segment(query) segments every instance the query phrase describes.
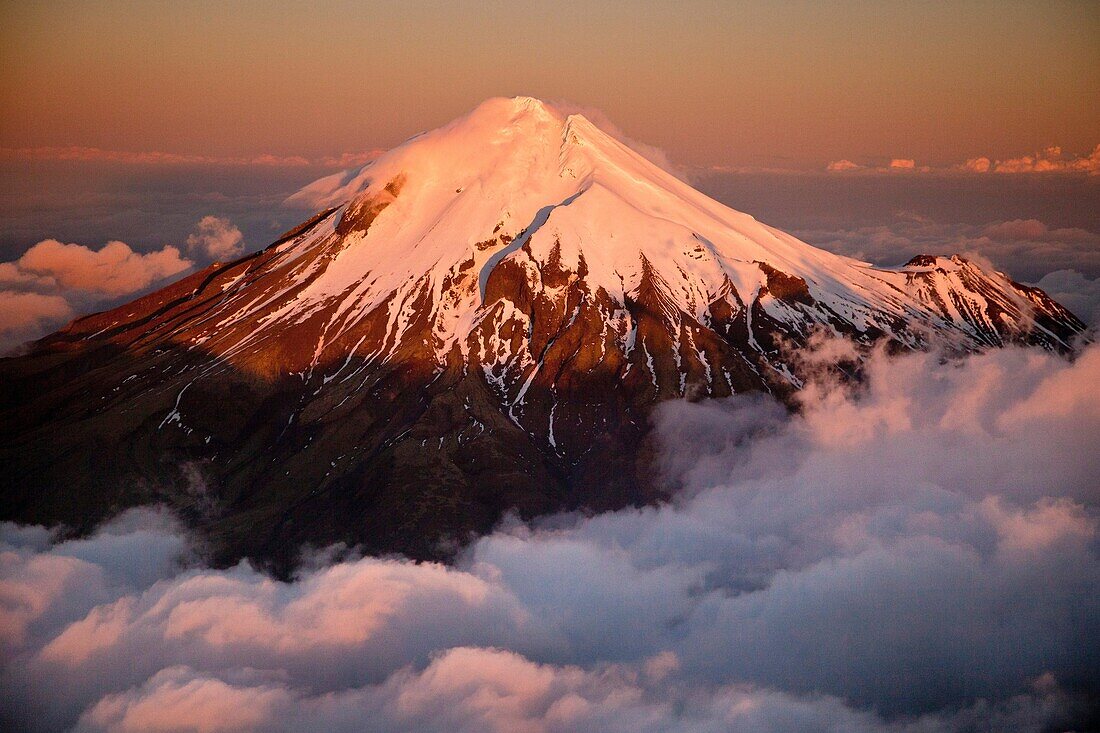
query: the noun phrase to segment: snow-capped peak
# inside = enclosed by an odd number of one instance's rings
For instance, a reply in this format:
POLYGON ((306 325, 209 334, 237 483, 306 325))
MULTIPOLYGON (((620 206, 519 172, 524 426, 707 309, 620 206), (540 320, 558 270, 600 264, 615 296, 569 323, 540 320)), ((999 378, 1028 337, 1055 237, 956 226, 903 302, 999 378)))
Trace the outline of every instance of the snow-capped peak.
POLYGON ((783 382, 798 381, 783 367, 773 367, 776 338, 800 340, 818 327, 868 340, 884 335, 915 348, 932 336, 963 349, 1039 332, 1039 341, 1064 347, 1064 331, 1033 317, 1046 301, 1003 277, 954 260, 930 259, 887 270, 820 250, 705 196, 577 114, 568 114, 530 97, 492 98, 448 125, 415 136, 362 168, 322 178, 292 197, 326 210, 254 261, 247 275, 226 284, 215 330, 194 337, 223 356, 254 354, 296 330, 313 346, 307 360, 280 352, 279 362, 310 371, 344 350, 361 350, 388 361, 406 347, 427 352, 439 369, 456 359, 480 362, 490 372, 504 364, 522 384, 539 360, 535 345, 561 336, 555 330, 586 316, 599 326, 597 337, 632 360, 637 346, 656 370, 655 338, 638 331, 641 317, 657 317, 683 393, 692 360, 707 360, 684 350, 689 328, 707 328, 715 338, 743 340, 742 363, 767 362, 783 382))

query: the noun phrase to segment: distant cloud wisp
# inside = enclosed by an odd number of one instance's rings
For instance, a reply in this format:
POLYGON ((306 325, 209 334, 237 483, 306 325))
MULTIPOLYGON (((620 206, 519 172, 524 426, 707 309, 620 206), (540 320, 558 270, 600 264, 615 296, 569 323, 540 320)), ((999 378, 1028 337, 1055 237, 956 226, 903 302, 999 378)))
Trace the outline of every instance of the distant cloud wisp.
POLYGON ((365 164, 385 151, 378 149, 356 152, 346 152, 336 156, 325 156, 312 159, 297 155, 281 156, 267 153, 249 156, 218 156, 152 151, 121 151, 83 146, 47 146, 43 147, 0 148, 0 159, 19 160, 42 160, 117 163, 140 165, 203 165, 243 167, 247 166, 268 167, 312 167, 339 168, 365 164))
POLYGON ((904 158, 893 158, 886 164, 860 164, 846 158, 828 163, 824 169, 831 173, 887 173, 894 172, 998 174, 1051 173, 1083 173, 1091 175, 1100 174, 1100 143, 1091 152, 1080 155, 1066 155, 1060 146, 1052 146, 1031 154, 1001 160, 983 156, 970 158, 960 164, 944 167, 936 167, 925 165, 918 166, 916 160, 904 158))

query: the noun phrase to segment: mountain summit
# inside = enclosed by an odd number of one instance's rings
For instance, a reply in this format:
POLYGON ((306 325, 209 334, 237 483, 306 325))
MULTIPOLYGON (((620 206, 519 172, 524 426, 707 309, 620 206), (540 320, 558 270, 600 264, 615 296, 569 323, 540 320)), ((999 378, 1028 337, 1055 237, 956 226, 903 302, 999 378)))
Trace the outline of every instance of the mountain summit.
POLYGON ((578 115, 567 115, 533 98, 490 99, 462 119, 412 138, 366 166, 319 180, 291 197, 320 211, 264 250, 229 264, 217 264, 123 307, 78 320, 22 357, 0 361, 4 518, 87 526, 120 507, 153 500, 166 502, 205 529, 224 562, 246 555, 286 563, 299 543, 359 542, 367 549, 441 558, 511 509, 527 515, 569 508, 605 509, 658 498, 645 451, 648 412, 660 400, 765 390, 783 397, 800 388, 804 376, 791 354, 818 332, 905 349, 937 347, 964 351, 1016 342, 1065 351, 1085 325, 1044 294, 959 257, 918 256, 902 268, 886 269, 825 252, 706 197, 578 115))

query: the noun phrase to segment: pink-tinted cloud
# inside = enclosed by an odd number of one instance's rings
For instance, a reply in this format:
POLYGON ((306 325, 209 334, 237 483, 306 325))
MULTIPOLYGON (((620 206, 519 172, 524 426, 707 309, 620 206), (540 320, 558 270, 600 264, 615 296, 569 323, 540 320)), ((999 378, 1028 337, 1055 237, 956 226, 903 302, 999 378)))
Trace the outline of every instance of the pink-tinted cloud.
POLYGON ((107 296, 120 296, 140 290, 155 282, 187 270, 194 263, 183 258, 177 248, 169 245, 160 250, 147 253, 137 253, 123 242, 111 241, 97 251, 83 245, 62 243, 55 240, 45 240, 33 246, 12 264, 18 276, 54 282, 62 290, 76 290, 107 296))
POLYGON ((170 246, 148 253, 136 252, 123 242, 113 241, 97 250, 82 245, 45 240, 33 246, 17 260, 0 264, 0 351, 4 353, 24 342, 41 336, 59 327, 81 312, 86 312, 97 304, 138 292, 190 269, 194 262, 182 257, 178 249, 170 246))
POLYGON ((290 708, 291 694, 279 686, 234 686, 219 679, 198 677, 185 667, 163 669, 140 688, 104 697, 82 716, 78 728, 82 730, 98 730, 107 733, 176 733, 181 730, 197 733, 244 733, 270 727, 279 714, 290 708))
POLYGON ((67 322, 75 316, 75 312, 67 300, 62 296, 37 293, 0 290, 0 355, 7 348, 40 335, 59 324, 67 322))
POLYGON ((186 240, 186 258, 177 247, 170 245, 148 252, 138 252, 122 241, 111 241, 97 249, 83 245, 50 239, 39 242, 22 254, 17 260, 0 264, 0 353, 6 353, 25 342, 49 333, 78 315, 140 293, 189 271, 197 265, 217 260, 223 261, 235 258, 244 252, 243 237, 239 229, 225 218, 205 216, 196 225, 196 230, 186 240))
POLYGON ((227 219, 213 216, 204 216, 196 226, 197 231, 187 238, 187 247, 189 254, 203 260, 218 261, 225 261, 233 259, 243 254, 244 249, 242 232, 227 219))
POLYGON ((831 172, 843 172, 863 169, 865 167, 846 159, 841 159, 843 160, 833 161, 828 164, 826 169, 831 172))
POLYGON ((1004 160, 998 160, 990 166, 989 170, 998 173, 1039 173, 1062 172, 1085 172, 1091 174, 1100 174, 1100 145, 1097 145, 1089 154, 1075 156, 1066 156, 1060 147, 1052 146, 1032 154, 1004 160))
POLYGON ((992 161, 986 156, 968 159, 962 164, 962 168, 967 171, 977 173, 987 173, 992 169, 993 165, 992 161))
POLYGON ((915 171, 925 173, 1023 174, 1032 173, 1083 173, 1091 175, 1100 174, 1100 144, 1090 152, 1079 155, 1066 154, 1059 146, 1052 146, 1038 152, 1002 160, 983 156, 972 157, 959 164, 945 167, 917 166, 915 159, 893 158, 887 165, 861 165, 846 159, 831 162, 826 167, 826 172, 854 172, 877 173, 903 171, 915 171))
POLYGON ((915 159, 899 158, 893 158, 886 162, 872 165, 862 165, 847 159, 843 159, 830 162, 825 169, 828 173, 897 173, 928 172, 932 170, 926 166, 917 167, 915 159))
POLYGON ((375 149, 358 152, 345 152, 338 156, 326 156, 319 159, 317 163, 325 167, 340 168, 351 168, 361 166, 375 159, 384 153, 385 149, 375 149))
POLYGON ((311 161, 301 156, 278 156, 267 154, 252 156, 212 156, 174 153, 158 151, 121 151, 82 146, 13 148, 0 148, 0 158, 23 160, 50 160, 160 165, 181 165, 185 164, 245 166, 249 165, 295 167, 312 165, 311 161))

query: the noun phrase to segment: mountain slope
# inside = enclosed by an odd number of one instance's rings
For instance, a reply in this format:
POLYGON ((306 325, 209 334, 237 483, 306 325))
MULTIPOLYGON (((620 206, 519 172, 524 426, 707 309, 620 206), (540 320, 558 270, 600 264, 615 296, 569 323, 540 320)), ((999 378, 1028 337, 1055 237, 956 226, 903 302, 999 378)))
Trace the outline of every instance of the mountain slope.
POLYGON ((167 501, 206 529, 226 562, 245 554, 283 562, 298 543, 360 542, 373 551, 399 550, 421 558, 442 556, 513 508, 526 515, 573 507, 607 508, 659 497, 648 477, 645 442, 648 411, 658 400, 764 390, 784 396, 802 385, 798 365, 788 354, 820 330, 868 344, 884 337, 900 348, 972 349, 1020 341, 1063 351, 1084 325, 1042 293, 959 258, 918 257, 900 269, 883 269, 819 250, 702 195, 576 115, 566 116, 534 99, 491 99, 462 119, 411 139, 362 169, 322 179, 295 195, 321 212, 260 253, 203 271, 121 308, 79 320, 23 357, 0 362, 2 426, 6 513, 16 519, 87 524, 115 508, 153 499, 167 501))

